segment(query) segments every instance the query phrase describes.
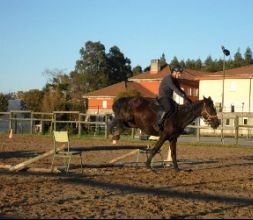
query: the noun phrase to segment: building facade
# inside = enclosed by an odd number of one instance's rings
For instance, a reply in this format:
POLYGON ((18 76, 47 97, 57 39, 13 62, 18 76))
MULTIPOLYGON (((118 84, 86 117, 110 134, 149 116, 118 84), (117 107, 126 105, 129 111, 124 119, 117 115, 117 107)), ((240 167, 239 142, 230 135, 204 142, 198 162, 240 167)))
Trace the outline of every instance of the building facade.
MULTIPOLYGON (((128 79, 128 81, 115 84, 108 87, 97 90, 84 95, 83 97, 87 99, 87 114, 93 114, 104 113, 108 114, 112 113, 112 106, 114 98, 121 92, 129 90, 135 90, 139 92, 142 96, 150 98, 155 98, 158 94, 159 87, 160 83, 164 76, 170 72, 169 65, 162 69, 160 67, 159 60, 152 60, 151 63, 150 71, 145 72, 137 75, 128 79)), ((181 77, 180 82, 181 87, 186 93, 193 101, 198 100, 199 94, 199 82, 195 80, 195 75, 201 73, 201 72, 189 70, 185 70, 181 77)), ((174 94, 174 99, 177 103, 182 104, 184 100, 176 94, 174 94)))
MULTIPOLYGON (((253 109, 253 97, 252 93, 253 87, 253 65, 248 65, 250 66, 246 66, 218 72, 214 73, 210 73, 202 75, 197 76, 196 78, 199 82, 199 99, 202 99, 203 96, 211 96, 214 103, 218 112, 224 112, 228 114, 223 115, 229 115, 228 113, 235 113, 230 115, 240 115, 238 123, 243 126, 253 126, 253 118, 248 116, 252 115, 251 114, 253 109)), ((226 128, 233 128, 235 125, 235 120, 232 116, 231 118, 225 118, 223 121, 223 126, 226 128)), ((250 128, 241 128, 239 133, 242 135, 249 134, 252 129, 250 128)), ((233 135, 235 132, 233 129, 225 131, 225 133, 233 135)), ((204 124, 203 120, 200 124, 204 124)), ((220 133, 217 130, 216 133, 220 133)))

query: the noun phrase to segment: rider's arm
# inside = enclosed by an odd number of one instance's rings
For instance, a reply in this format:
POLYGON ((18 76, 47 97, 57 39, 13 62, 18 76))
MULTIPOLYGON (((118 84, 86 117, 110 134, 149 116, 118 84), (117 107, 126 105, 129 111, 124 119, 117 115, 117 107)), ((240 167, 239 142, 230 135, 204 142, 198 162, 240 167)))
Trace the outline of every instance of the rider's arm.
POLYGON ((169 77, 168 83, 169 83, 170 88, 174 91, 180 96, 185 99, 187 98, 187 96, 185 92, 181 89, 178 83, 175 83, 172 77, 169 77))

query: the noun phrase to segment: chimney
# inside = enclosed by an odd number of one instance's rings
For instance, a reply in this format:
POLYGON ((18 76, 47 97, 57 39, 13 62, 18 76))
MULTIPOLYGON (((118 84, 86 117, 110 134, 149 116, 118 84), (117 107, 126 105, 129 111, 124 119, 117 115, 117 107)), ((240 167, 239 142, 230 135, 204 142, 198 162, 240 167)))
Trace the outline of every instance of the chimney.
POLYGON ((152 59, 151 62, 150 73, 153 74, 157 74, 160 70, 160 63, 159 59, 152 59))

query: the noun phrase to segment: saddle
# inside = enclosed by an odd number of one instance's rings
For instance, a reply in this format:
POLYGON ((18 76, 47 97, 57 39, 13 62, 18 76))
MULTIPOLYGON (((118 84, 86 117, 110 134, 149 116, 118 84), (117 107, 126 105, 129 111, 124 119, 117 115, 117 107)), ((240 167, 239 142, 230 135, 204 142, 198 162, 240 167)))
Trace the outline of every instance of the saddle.
MULTIPOLYGON (((157 123, 160 120, 164 111, 164 110, 160 103, 159 102, 158 98, 156 97, 153 101, 151 105, 151 109, 152 107, 154 111, 157 112, 157 123)), ((178 107, 177 103, 173 100, 172 99, 170 104, 174 106, 173 107, 168 113, 167 111, 165 118, 169 118, 170 117, 176 113, 178 109, 178 107)))

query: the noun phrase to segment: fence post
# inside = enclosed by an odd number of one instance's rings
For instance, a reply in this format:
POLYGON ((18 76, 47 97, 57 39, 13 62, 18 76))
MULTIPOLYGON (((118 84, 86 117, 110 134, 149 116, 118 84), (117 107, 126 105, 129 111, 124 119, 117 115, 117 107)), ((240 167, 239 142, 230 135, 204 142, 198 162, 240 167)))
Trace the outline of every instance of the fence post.
POLYGON ((41 120, 40 124, 41 122, 41 134, 44 134, 44 121, 41 120))
POLYGON ((78 118, 78 133, 79 137, 80 137, 82 133, 81 120, 81 116, 79 111, 78 118))
POLYGON ((54 124, 53 122, 54 126, 53 130, 56 131, 56 113, 53 113, 53 120, 54 124))
POLYGON ((133 140, 135 136, 135 128, 132 128, 132 131, 131 134, 133 140))
POLYGON ((239 131, 239 117, 237 114, 235 117, 235 144, 238 145, 238 141, 239 131))
POLYGON ((30 133, 33 134, 33 115, 31 111, 30 113, 30 126, 31 130, 30 128, 30 133))
POLYGON ((106 113, 105 118, 105 139, 108 139, 109 134, 108 133, 108 116, 106 113))
POLYGON ((13 130, 12 123, 12 112, 10 112, 9 115, 9 128, 10 132, 12 128, 13 130))
POLYGON ((196 131, 197 137, 197 142, 200 142, 200 119, 198 116, 197 121, 197 133, 196 131))

